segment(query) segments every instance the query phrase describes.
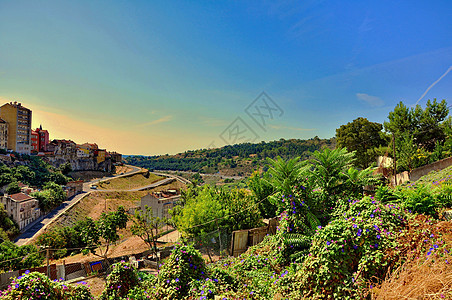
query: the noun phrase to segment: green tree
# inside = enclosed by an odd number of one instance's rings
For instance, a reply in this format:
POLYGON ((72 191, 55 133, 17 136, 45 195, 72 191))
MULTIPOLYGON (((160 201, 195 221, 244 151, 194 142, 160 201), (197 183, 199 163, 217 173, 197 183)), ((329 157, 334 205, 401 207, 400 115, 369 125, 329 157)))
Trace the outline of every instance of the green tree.
POLYGON ((275 188, 270 181, 270 175, 267 171, 261 175, 257 171, 252 174, 247 183, 253 194, 257 203, 259 203, 259 208, 262 218, 271 218, 276 217, 277 207, 268 197, 275 193, 275 188))
POLYGON ((83 240, 87 245, 91 253, 95 255, 104 258, 107 262, 107 256, 110 245, 119 240, 118 230, 126 228, 128 217, 123 207, 121 205, 116 212, 103 213, 99 219, 100 220, 95 221, 91 218, 87 217, 80 225, 81 227, 83 240), (95 251, 98 250, 99 254, 95 251))
POLYGON ((17 181, 14 181, 10 183, 6 189, 6 193, 11 195, 14 194, 19 193, 21 192, 21 188, 19 186, 17 181))
POLYGON ((438 141, 442 145, 447 137, 441 122, 445 121, 448 115, 449 111, 446 100, 439 102, 435 99, 432 101, 428 99, 425 110, 419 105, 410 109, 401 102, 395 107, 394 111, 390 112, 388 116, 388 121, 383 123, 386 131, 395 134, 396 139, 408 133, 413 136, 413 142, 417 147, 421 147, 428 151, 433 151, 438 141))
POLYGON ((33 195, 39 202, 40 207, 45 211, 49 211, 59 205, 66 200, 66 194, 61 186, 56 183, 52 182, 47 182, 44 186, 42 191, 33 193, 33 195))
POLYGON ((255 204, 254 199, 244 190, 235 188, 230 190, 223 188, 217 188, 206 185, 201 187, 190 187, 183 197, 183 207, 175 207, 171 212, 173 221, 176 226, 187 235, 194 236, 204 233, 215 231, 219 227, 228 232, 235 230, 251 228, 255 227, 259 222, 260 216, 259 209, 255 204), (204 226, 196 226, 201 224, 204 226))
POLYGON ((65 162, 67 163, 61 164, 58 168, 58 169, 62 174, 67 176, 72 170, 72 167, 70 162, 65 162))
POLYGON ((132 234, 137 236, 141 238, 149 247, 153 252, 156 258, 157 256, 157 245, 158 229, 162 228, 163 224, 162 220, 158 217, 154 216, 153 212, 151 207, 146 206, 145 211, 137 210, 134 215, 132 219, 133 225, 131 226, 131 230, 132 234))
POLYGON ((419 104, 412 112, 415 127, 413 133, 415 142, 423 147, 426 151, 433 151, 437 142, 443 144, 445 140, 445 134, 441 125, 448 115, 449 111, 445 99, 438 103, 436 99, 432 101, 428 100, 424 111, 419 104))
POLYGON ((23 182, 27 184, 33 184, 33 183, 35 180, 35 172, 30 169, 29 167, 25 166, 19 166, 14 169, 13 177, 14 176, 15 177, 17 181, 19 181, 23 182))
POLYGON ((39 252, 35 245, 18 246, 13 243, 9 241, 5 241, 0 244, 0 270, 8 271, 9 270, 18 270, 27 268, 36 267, 41 265, 43 261, 43 256, 39 252))
POLYGON ((389 121, 384 121, 384 127, 385 131, 398 135, 404 132, 412 132, 414 129, 413 116, 409 108, 404 105, 402 101, 400 101, 393 111, 389 113, 388 118, 389 121))
POLYGON ((383 126, 379 123, 369 121, 365 118, 360 117, 345 125, 341 125, 340 128, 336 129, 336 133, 337 147, 342 148, 346 147, 348 151, 355 151, 355 164, 356 166, 364 169, 374 162, 377 154, 374 149, 387 144, 387 142, 382 131, 383 126))

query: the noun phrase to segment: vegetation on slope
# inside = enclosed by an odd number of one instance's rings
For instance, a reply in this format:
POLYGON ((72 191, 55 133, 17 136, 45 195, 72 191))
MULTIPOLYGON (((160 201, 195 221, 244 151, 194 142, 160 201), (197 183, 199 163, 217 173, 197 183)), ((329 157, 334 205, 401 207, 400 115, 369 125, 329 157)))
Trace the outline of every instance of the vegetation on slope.
POLYGON ((249 175, 256 168, 262 167, 266 157, 275 158, 279 156, 283 158, 290 158, 299 156, 303 159, 309 158, 311 153, 324 147, 335 148, 335 139, 320 139, 316 137, 308 140, 292 139, 288 140, 282 139, 278 141, 256 143, 256 144, 247 143, 230 145, 215 149, 205 149, 190 151, 173 155, 149 156, 130 156, 125 159, 126 163, 152 170, 171 170, 188 171, 210 173, 233 171, 231 172, 226 172, 230 175, 249 175))

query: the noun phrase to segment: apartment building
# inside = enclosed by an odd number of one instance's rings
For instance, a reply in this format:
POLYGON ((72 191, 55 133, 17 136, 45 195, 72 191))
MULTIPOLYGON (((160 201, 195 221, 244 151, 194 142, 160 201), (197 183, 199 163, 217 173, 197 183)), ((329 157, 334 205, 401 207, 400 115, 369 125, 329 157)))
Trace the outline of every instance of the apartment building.
POLYGON ((15 102, 7 103, 0 107, 0 118, 8 123, 7 138, 7 148, 16 152, 26 154, 30 154, 31 150, 31 130, 32 112, 30 109, 26 108, 19 103, 15 102))
POLYGON ((20 230, 21 230, 38 218, 41 214, 39 206, 38 200, 22 192, 15 194, 9 195, 5 195, 1 197, 1 201, 4 206, 7 213, 10 216, 16 221, 19 226, 20 230))
POLYGON ((32 130, 31 135, 31 152, 38 152, 39 150, 39 134, 34 130, 32 130))
POLYGON ((40 152, 46 152, 47 150, 47 146, 49 143, 49 133, 47 130, 43 130, 42 127, 41 125, 40 127, 33 131, 38 135, 37 144, 37 151, 40 152))
POLYGON ((8 130, 8 123, 4 120, 0 118, 0 148, 3 149, 7 149, 8 130))

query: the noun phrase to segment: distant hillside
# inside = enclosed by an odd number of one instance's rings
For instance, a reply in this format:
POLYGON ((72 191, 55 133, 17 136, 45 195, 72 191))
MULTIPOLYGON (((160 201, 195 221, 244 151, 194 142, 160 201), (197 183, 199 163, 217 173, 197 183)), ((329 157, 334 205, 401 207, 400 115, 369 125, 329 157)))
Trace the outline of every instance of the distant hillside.
POLYGON ((266 157, 274 158, 280 156, 284 158, 288 158, 300 156, 303 159, 308 159, 311 153, 324 147, 334 148, 336 143, 334 138, 328 139, 321 139, 316 137, 308 140, 294 139, 287 140, 283 139, 276 141, 256 143, 257 144, 247 143, 230 145, 214 149, 205 149, 190 151, 173 155, 147 156, 129 156, 125 158, 125 162, 132 165, 145 168, 152 170, 170 170, 189 171, 207 173, 219 173, 223 175, 248 175, 255 169, 263 167, 266 157))

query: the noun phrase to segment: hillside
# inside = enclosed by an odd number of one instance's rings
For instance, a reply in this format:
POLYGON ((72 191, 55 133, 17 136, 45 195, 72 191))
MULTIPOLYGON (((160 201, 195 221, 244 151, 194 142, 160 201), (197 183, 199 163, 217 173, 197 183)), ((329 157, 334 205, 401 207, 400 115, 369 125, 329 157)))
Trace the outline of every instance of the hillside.
POLYGON ((214 149, 203 149, 185 152, 174 155, 144 156, 127 156, 124 163, 153 170, 168 170, 189 171, 207 173, 219 173, 223 175, 234 176, 241 176, 248 175, 255 169, 263 167, 266 157, 274 158, 279 156, 286 159, 299 156, 303 159, 309 158, 311 153, 326 147, 333 149, 336 144, 335 138, 327 139, 322 139, 316 137, 306 140, 294 139, 255 143, 256 144, 248 143, 229 145, 214 149))

